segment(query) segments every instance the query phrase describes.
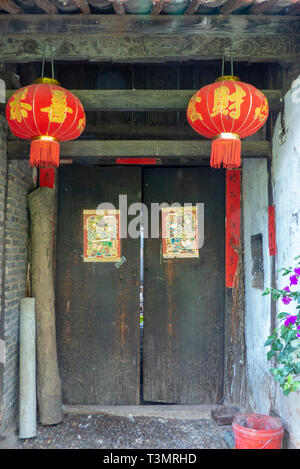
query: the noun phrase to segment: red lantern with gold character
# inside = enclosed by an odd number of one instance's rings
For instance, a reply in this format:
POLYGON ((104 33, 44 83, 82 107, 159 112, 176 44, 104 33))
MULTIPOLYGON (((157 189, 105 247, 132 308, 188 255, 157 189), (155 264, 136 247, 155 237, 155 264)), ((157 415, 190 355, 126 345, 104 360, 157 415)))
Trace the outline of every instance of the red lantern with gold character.
POLYGON ((30 166, 55 167, 59 166, 59 143, 78 138, 83 131, 85 126, 85 115, 83 107, 79 99, 70 92, 60 86, 58 80, 47 78, 40 78, 34 84, 22 88, 15 92, 8 102, 6 108, 6 117, 10 128, 13 134, 22 139, 31 139, 30 162, 30 166))
POLYGON ((187 110, 187 117, 190 124, 194 130, 205 137, 213 139, 212 145, 210 165, 216 169, 222 167, 230 169, 239 167, 241 164, 241 139, 249 136, 255 133, 263 126, 267 119, 269 111, 267 99, 261 91, 257 90, 254 86, 241 82, 237 77, 231 76, 224 76, 217 79, 215 83, 205 86, 196 93, 190 100, 187 110))

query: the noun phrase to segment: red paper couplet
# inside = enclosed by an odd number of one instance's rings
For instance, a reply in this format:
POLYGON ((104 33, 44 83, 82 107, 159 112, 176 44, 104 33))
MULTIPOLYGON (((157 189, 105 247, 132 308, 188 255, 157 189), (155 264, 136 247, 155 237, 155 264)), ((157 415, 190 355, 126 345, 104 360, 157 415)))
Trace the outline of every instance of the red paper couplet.
POLYGON ((55 168, 40 168, 39 180, 40 182, 40 187, 47 187, 53 189, 54 189, 55 181, 55 168))
POLYGON ((268 219, 269 239, 269 252, 270 256, 272 256, 276 255, 276 240, 275 221, 275 207, 273 206, 269 206, 268 209, 268 219))
POLYGON ((241 185, 241 174, 240 170, 226 170, 226 244, 225 248, 226 268, 226 287, 233 287, 238 261, 238 256, 234 249, 234 246, 239 246, 240 234, 240 207, 241 185))

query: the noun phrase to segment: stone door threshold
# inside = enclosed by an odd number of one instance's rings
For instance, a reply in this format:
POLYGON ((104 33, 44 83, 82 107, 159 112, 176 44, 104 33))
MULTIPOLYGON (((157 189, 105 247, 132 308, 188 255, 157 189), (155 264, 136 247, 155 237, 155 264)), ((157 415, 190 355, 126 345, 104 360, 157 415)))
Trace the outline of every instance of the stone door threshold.
POLYGON ((211 411, 223 406, 213 405, 157 405, 144 405, 128 406, 124 405, 116 406, 88 405, 63 405, 63 410, 65 414, 84 415, 90 415, 105 414, 130 418, 135 417, 150 417, 174 419, 185 419, 189 420, 202 419, 211 419, 211 411))

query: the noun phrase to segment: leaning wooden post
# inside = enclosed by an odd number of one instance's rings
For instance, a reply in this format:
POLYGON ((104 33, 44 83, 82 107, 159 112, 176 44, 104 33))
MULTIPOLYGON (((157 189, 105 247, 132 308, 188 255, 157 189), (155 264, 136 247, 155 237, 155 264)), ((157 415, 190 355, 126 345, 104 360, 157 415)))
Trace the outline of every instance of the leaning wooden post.
POLYGON ((36 299, 37 353, 37 389, 39 416, 40 424, 45 425, 57 424, 62 420, 62 410, 61 387, 58 366, 56 340, 54 299, 53 268, 53 232, 55 209, 55 190, 45 187, 41 187, 29 194, 29 204, 31 223, 32 261, 32 296, 36 299))

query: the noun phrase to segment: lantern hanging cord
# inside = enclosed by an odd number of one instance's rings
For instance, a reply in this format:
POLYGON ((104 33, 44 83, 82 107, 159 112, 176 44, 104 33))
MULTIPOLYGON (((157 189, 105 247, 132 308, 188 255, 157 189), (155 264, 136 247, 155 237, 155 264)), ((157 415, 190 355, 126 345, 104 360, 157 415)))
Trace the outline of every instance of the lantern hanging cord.
MULTIPOLYGON (((42 62, 42 67, 41 76, 43 79, 44 75, 45 63, 46 47, 46 43, 44 43, 43 55, 42 62)), ((54 55, 55 49, 56 48, 52 47, 51 62, 51 71, 52 79, 54 79, 54 55)))
POLYGON ((41 75, 42 79, 44 77, 44 73, 45 59, 46 43, 44 42, 43 54, 42 61, 42 68, 41 75))
POLYGON ((52 47, 52 52, 51 63, 52 75, 52 79, 54 79, 54 53, 55 49, 56 48, 52 47))
MULTIPOLYGON (((230 56, 231 72, 231 76, 235 75, 234 74, 233 60, 232 47, 232 41, 230 41, 230 56)), ((224 51, 222 61, 222 72, 221 76, 224 76, 225 72, 225 61, 226 55, 225 42, 225 38, 224 41, 224 51)))
POLYGON ((234 75, 233 68, 233 62, 232 47, 232 41, 230 41, 230 53, 231 69, 231 73, 232 77, 234 75))

